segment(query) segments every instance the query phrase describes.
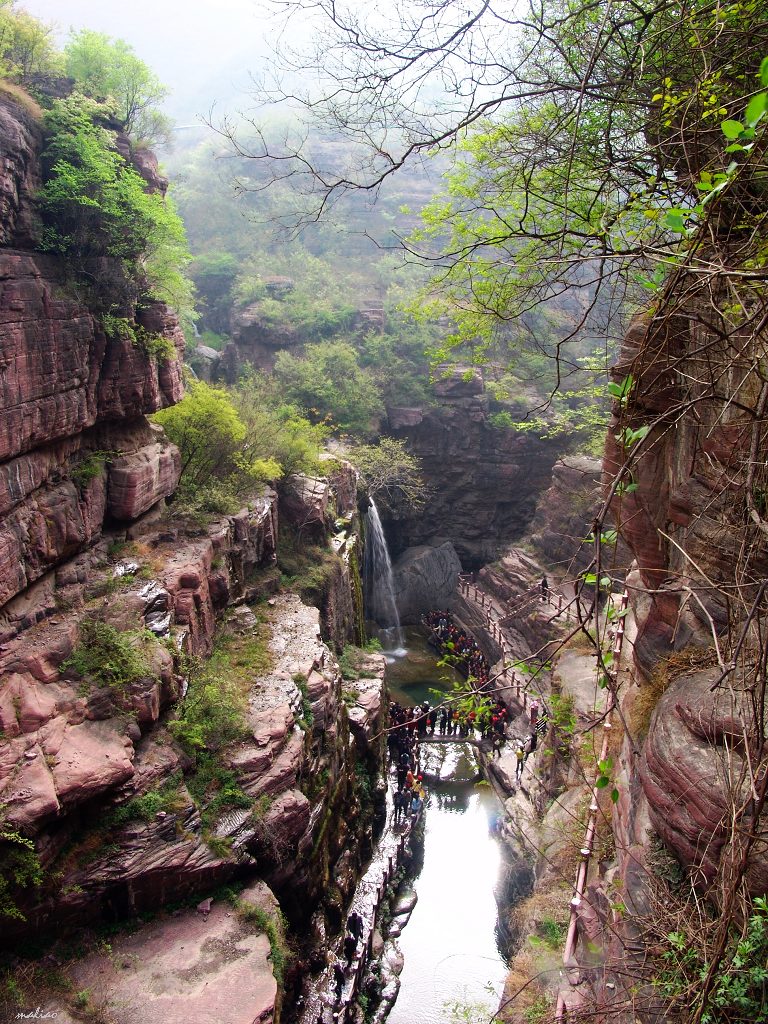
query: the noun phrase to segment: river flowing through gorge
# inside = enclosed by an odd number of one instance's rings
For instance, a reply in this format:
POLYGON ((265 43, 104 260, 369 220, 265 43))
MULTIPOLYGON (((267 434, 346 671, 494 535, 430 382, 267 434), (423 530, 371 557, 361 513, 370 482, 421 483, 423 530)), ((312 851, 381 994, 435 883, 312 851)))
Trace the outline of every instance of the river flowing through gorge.
MULTIPOLYGON (((399 993, 387 1019, 393 1024, 452 1024, 467 1007, 491 1016, 499 1004, 512 943, 508 916, 516 901, 528 894, 529 878, 507 855, 499 827, 503 810, 494 791, 483 778, 474 748, 469 744, 431 745, 427 739, 420 744, 419 768, 426 792, 422 818, 411 839, 412 856, 394 903, 395 911, 402 901, 416 903, 405 924, 401 915, 379 922, 385 938, 383 962, 403 959, 399 993)), ((407 629, 402 655, 388 663, 387 679, 390 698, 406 706, 437 701, 459 675, 437 664, 437 655, 420 629, 407 629)), ((389 766, 387 826, 378 846, 387 847, 399 830, 394 823, 391 796, 396 786, 394 770, 389 766)))

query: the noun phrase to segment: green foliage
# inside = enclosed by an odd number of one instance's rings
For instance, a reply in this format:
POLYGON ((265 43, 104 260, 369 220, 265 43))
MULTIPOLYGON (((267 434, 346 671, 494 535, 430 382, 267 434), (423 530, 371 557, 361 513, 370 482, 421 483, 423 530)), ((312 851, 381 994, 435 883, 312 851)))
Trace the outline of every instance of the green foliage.
POLYGON ((197 508, 216 510, 215 499, 226 501, 221 511, 235 511, 228 502, 253 490, 266 480, 273 480, 281 475, 280 466, 270 457, 259 458, 257 446, 251 444, 246 426, 227 392, 201 381, 190 381, 185 398, 178 404, 155 414, 154 419, 161 424, 171 441, 177 445, 181 453, 181 473, 178 496, 186 510, 197 508))
POLYGON ((377 782, 377 776, 375 768, 371 768, 367 762, 357 761, 355 764, 354 787, 354 791, 364 813, 369 812, 373 805, 373 801, 377 782))
POLYGON ((75 993, 73 1000, 74 1007, 79 1010, 88 1010, 91 1005, 91 1000, 93 993, 91 988, 86 988, 75 993))
POLYGON ((22 835, 14 828, 0 818, 0 917, 12 918, 20 920, 26 920, 13 898, 14 889, 41 886, 43 879, 43 872, 32 840, 22 835))
POLYGON ((41 242, 43 249, 63 255, 78 271, 90 260, 107 256, 119 260, 128 278, 153 297, 167 301, 184 314, 191 310, 191 289, 182 271, 189 258, 183 226, 168 198, 146 191, 146 183, 115 148, 115 134, 103 127, 105 108, 78 94, 56 101, 45 116, 46 142, 42 157, 44 183, 38 193, 38 204, 44 223, 41 242))
POLYGON ((85 489, 91 481, 101 474, 105 466, 117 453, 113 451, 99 450, 87 454, 74 466, 70 469, 69 474, 72 481, 81 491, 85 489))
POLYGON ((110 102, 116 115, 128 134, 140 144, 149 146, 156 142, 168 142, 170 135, 171 121, 156 108, 168 96, 168 90, 146 64, 137 57, 132 47, 121 39, 114 40, 104 34, 87 29, 72 33, 64 51, 66 73, 75 80, 80 91, 85 95, 101 102, 110 102))
POLYGON ((753 899, 744 928, 730 927, 725 953, 718 965, 714 984, 705 997, 701 994, 701 983, 709 971, 712 953, 705 948, 700 928, 694 933, 678 930, 669 932, 657 958, 659 968, 654 981, 655 987, 672 1008, 695 1014, 702 1024, 714 1024, 721 1021, 763 1021, 768 1011, 768 898, 761 896, 753 899))
POLYGON ((302 696, 302 714, 296 723, 305 731, 311 730, 314 720, 314 716, 309 695, 307 681, 303 675, 299 674, 294 676, 294 680, 302 696))
POLYGON ((158 789, 149 791, 119 805, 108 812, 101 818, 100 825, 106 829, 117 828, 134 821, 140 821, 151 822, 159 812, 164 811, 170 813, 179 808, 179 789, 180 777, 176 773, 158 789))
POLYGON ((343 680, 354 681, 360 679, 365 663, 367 655, 378 652, 382 650, 381 644, 376 638, 361 646, 346 644, 338 658, 339 666, 343 680))
POLYGON ((299 534, 283 529, 278 540, 278 565, 281 571, 281 583, 290 590, 297 592, 305 603, 312 604, 319 607, 328 590, 329 585, 335 574, 339 571, 341 563, 338 555, 327 546, 304 542, 299 534))
POLYGON ((368 495, 389 512, 413 512, 422 509, 426 500, 427 490, 422 477, 420 460, 408 450, 406 441, 382 436, 375 445, 355 445, 350 450, 350 459, 362 474, 368 495))
MULTIPOLYGON (((394 308, 391 298, 385 305, 385 321, 383 331, 369 331, 356 345, 359 351, 360 365, 374 375, 386 406, 429 406, 435 401, 429 385, 429 362, 426 353, 436 346, 439 332, 433 323, 423 323, 399 308, 394 308)), ((405 294, 392 289, 395 298, 405 294)))
POLYGON ((538 996, 532 1004, 524 1010, 524 1016, 525 1024, 546 1024, 551 1018, 553 1009, 551 1000, 544 996, 538 996))
MULTIPOLYGON (((195 285, 205 321, 216 333, 228 327, 232 303, 232 289, 238 274, 240 262, 232 253, 225 251, 206 251, 196 256, 190 266, 190 275, 195 285)), ((207 345, 211 344, 203 332, 202 342, 207 345)))
POLYGON ((247 443, 249 456, 255 459, 274 460, 285 476, 295 473, 315 474, 321 471, 319 455, 322 444, 328 432, 326 427, 312 423, 302 415, 299 408, 287 401, 276 381, 250 368, 230 392, 231 398, 246 428, 247 443))
POLYGON ((513 428, 515 424, 514 420, 510 412, 506 410, 501 410, 490 415, 488 419, 489 424, 495 428, 500 430, 513 428))
POLYGON ((120 693, 139 680, 152 675, 146 648, 156 645, 157 641, 153 634, 145 630, 120 631, 110 624, 87 617, 80 622, 79 639, 71 655, 62 664, 62 670, 76 674, 90 684, 99 687, 108 687, 120 693))
POLYGON ((194 770, 187 780, 188 789, 200 811, 202 829, 207 841, 211 829, 225 811, 238 808, 251 809, 254 801, 242 790, 236 773, 223 765, 219 757, 214 753, 197 753, 194 770))
POLYGON ((270 956, 274 976, 279 988, 283 986, 286 966, 290 958, 290 953, 285 938, 285 924, 278 912, 274 914, 242 899, 238 904, 237 909, 238 916, 243 920, 253 925, 260 931, 267 935, 270 943, 270 956))
POLYGON ((570 744, 576 732, 577 722, 573 695, 552 693, 549 699, 549 721, 557 748, 562 756, 567 756, 570 750, 570 744))
POLYGON ((220 635, 217 639, 210 658, 204 663, 192 661, 187 667, 189 686, 187 694, 177 709, 176 720, 170 723, 170 729, 189 755, 195 757, 201 751, 217 752, 248 734, 246 718, 247 696, 256 679, 270 668, 271 656, 268 649, 266 627, 261 624, 257 631, 244 636, 220 635))
POLYGON ((187 665, 188 690, 168 728, 194 763, 186 780, 188 788, 200 812, 203 835, 210 848, 221 858, 229 853, 229 844, 211 833, 224 811, 240 808, 254 810, 253 800, 242 789, 237 773, 226 763, 226 748, 250 735, 247 719, 248 696, 258 677, 269 669, 271 662, 265 629, 262 625, 255 633, 231 635, 225 632, 217 638, 211 657, 203 663, 195 659, 187 665))
POLYGON ((176 359, 178 354, 174 343, 171 338, 149 332, 139 324, 133 322, 126 317, 121 317, 107 312, 101 316, 102 327, 107 335, 130 341, 132 345, 140 349, 148 356, 161 362, 165 362, 176 359))
POLYGON ((550 917, 543 917, 537 926, 537 928, 545 943, 555 950, 559 950, 563 944, 567 930, 566 926, 556 921, 550 917))
POLYGON ((24 85, 31 79, 56 75, 62 72, 62 60, 55 48, 53 37, 53 29, 26 12, 16 8, 14 0, 5 0, 0 6, 0 78, 9 78, 24 85))
POLYGON ((334 429, 362 436, 370 435, 377 421, 384 413, 384 407, 377 387, 371 375, 361 368, 354 348, 346 342, 332 341, 308 346, 303 357, 299 358, 285 351, 279 353, 275 363, 275 374, 288 400, 303 408, 314 423, 326 423, 334 429))

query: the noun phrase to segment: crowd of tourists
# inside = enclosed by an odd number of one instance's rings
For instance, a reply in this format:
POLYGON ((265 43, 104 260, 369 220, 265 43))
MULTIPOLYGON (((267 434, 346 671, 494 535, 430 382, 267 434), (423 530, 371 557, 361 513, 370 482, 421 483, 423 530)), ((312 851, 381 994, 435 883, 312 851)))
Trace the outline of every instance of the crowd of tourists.
POLYGON ((441 610, 432 610, 422 617, 422 622, 430 632, 430 643, 437 647, 441 654, 450 656, 456 659, 456 668, 465 672, 475 690, 487 690, 490 684, 491 667, 474 638, 454 624, 449 613, 441 610))
POLYGON ((397 783, 393 797, 395 826, 418 817, 424 805, 425 794, 422 776, 419 771, 419 738, 427 735, 430 728, 434 731, 434 718, 431 714, 434 710, 429 705, 407 708, 396 702, 391 702, 389 707, 390 729, 388 736, 389 761, 394 763, 397 783))

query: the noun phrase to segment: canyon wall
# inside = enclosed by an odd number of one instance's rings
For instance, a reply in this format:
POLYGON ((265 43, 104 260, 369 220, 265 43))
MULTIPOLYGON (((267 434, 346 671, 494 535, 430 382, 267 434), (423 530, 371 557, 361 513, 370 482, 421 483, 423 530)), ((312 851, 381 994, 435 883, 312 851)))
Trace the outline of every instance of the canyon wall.
MULTIPOLYGON (((426 511, 385 520, 393 557, 399 556, 407 547, 438 546, 447 541, 453 545, 465 569, 474 570, 498 558, 509 545, 521 538, 533 520, 538 497, 549 485, 552 468, 563 442, 504 426, 496 426, 490 417, 490 402, 479 370, 465 371, 459 368, 433 385, 435 404, 424 407, 388 409, 390 434, 407 441, 409 449, 421 460, 422 470, 430 495, 426 511)), ((526 411, 522 404, 512 409, 515 418, 522 418, 526 411)))
MULTIPOLYGON (((361 634, 362 618, 358 563, 357 473, 335 460, 327 477, 286 481, 282 499, 266 486, 236 514, 194 521, 165 506, 180 477, 180 453, 146 416, 181 399, 183 336, 173 312, 155 301, 131 307, 134 326, 171 342, 176 356, 159 358, 129 340, 111 335, 86 302, 75 275, 59 258, 37 252, 36 190, 41 129, 28 109, 4 98, 0 100, 0 242, 0 589, 0 859, 6 880, 20 859, 33 870, 5 889, 3 943, 49 942, 87 924, 118 923, 181 901, 199 899, 224 883, 249 890, 296 925, 312 919, 312 939, 339 927, 361 863, 372 842, 383 705, 383 659, 371 656, 359 681, 343 685, 334 652, 361 634), (307 529, 327 555, 322 576, 308 587, 307 601, 279 590, 278 525, 294 534, 307 529), (195 717, 195 707, 208 701, 211 714, 195 717)), ((207 940, 241 947, 263 982, 244 1011, 277 1021, 280 998, 263 940, 207 902, 203 927, 194 914, 184 927, 142 931, 128 956, 155 957, 198 946, 200 969, 220 993, 238 973, 204 960, 207 940)), ((163 188, 153 159, 144 154, 137 167, 150 188, 163 188)), ((184 996, 190 1019, 206 1005, 205 985, 184 996)), ((162 1016, 164 993, 146 991, 148 1020, 162 1016)), ((119 267, 102 261, 105 288, 119 278, 119 267)), ((72 1008, 62 996, 54 1010, 66 1021, 72 1008)), ((305 948, 297 952, 294 979, 306 968, 305 948)))

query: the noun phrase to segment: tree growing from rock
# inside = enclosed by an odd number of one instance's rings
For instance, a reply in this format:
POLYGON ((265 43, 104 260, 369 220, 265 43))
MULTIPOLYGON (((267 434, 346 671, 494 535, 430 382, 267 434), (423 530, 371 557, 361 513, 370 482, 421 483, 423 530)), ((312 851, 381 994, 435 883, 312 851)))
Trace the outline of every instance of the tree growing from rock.
POLYGON ((394 515, 415 512, 423 508, 427 499, 428 491, 422 476, 420 460, 409 451, 405 441, 384 436, 374 445, 357 445, 350 448, 349 457, 362 474, 367 493, 383 509, 394 515))
POLYGON ((116 118, 124 125, 126 133, 139 145, 148 147, 159 142, 168 142, 171 130, 170 120, 157 108, 170 93, 152 70, 138 58, 131 46, 124 41, 93 30, 85 29, 72 33, 64 51, 66 73, 76 80, 78 89, 86 95, 100 102, 112 101, 116 118))

